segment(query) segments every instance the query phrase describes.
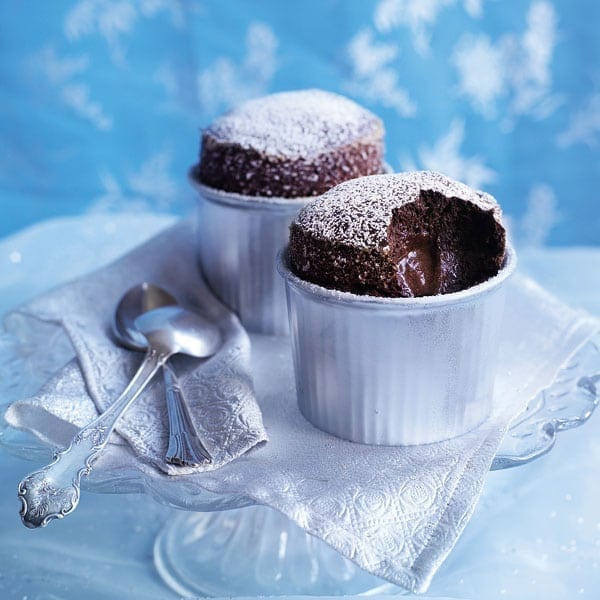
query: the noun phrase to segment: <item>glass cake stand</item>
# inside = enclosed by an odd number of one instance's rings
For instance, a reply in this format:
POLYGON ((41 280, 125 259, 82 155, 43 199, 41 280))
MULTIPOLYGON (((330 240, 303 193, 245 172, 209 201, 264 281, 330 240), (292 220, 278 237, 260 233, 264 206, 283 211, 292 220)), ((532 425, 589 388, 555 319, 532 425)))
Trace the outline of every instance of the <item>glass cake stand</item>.
MULTIPOLYGON (((254 504, 252 500, 242 495, 217 495, 185 482, 185 478, 174 479, 159 474, 136 461, 127 445, 113 445, 111 451, 100 459, 90 477, 84 480, 84 489, 101 493, 147 493, 160 503, 182 510, 169 520, 156 539, 154 546, 154 560, 158 573, 171 588, 182 596, 333 595, 373 594, 377 593, 402 594, 402 589, 365 572, 321 541, 307 534, 286 517, 272 509, 254 504)), ((492 470, 506 469, 530 462, 552 450, 559 432, 582 425, 591 416, 600 398, 600 335, 587 342, 558 375, 552 385, 538 395, 520 417, 515 420, 491 466, 492 470)), ((38 340, 17 331, 0 333, 0 411, 16 399, 33 395, 47 379, 74 355, 69 342, 59 329, 49 324, 45 330, 38 330, 38 340), (34 350, 41 343, 54 349, 42 361, 34 350)), ((8 452, 41 463, 49 460, 51 449, 28 435, 0 424, 0 445, 8 452)), ((264 361, 269 362, 269 351, 280 352, 276 346, 286 342, 256 335, 251 341, 264 361)), ((89 253, 90 240, 81 234, 80 239, 71 240, 73 255, 77 257, 78 245, 89 253)), ((84 272, 81 265, 70 264, 72 277, 84 272)), ((102 256, 94 255, 85 269, 95 268, 102 256)), ((64 279, 68 277, 63 267, 61 274, 64 279)))
MULTIPOLYGON (((99 460, 90 477, 84 480, 84 489, 105 493, 146 493, 165 505, 185 510, 169 520, 154 542, 154 560, 158 573, 171 588, 183 596, 237 596, 297 594, 344 595, 384 593, 402 594, 402 589, 365 572, 321 541, 306 533, 285 516, 270 508, 254 504, 252 500, 240 495, 218 495, 187 483, 183 477, 174 480, 138 463, 125 444, 116 446, 99 460)), ((585 344, 556 378, 552 385, 535 397, 525 412, 515 420, 491 466, 492 470, 506 469, 528 463, 552 450, 559 432, 580 426, 589 419, 600 399, 600 335, 585 344)), ((0 394, 4 405, 33 393, 59 368, 72 357, 71 347, 63 332, 48 324, 45 330, 38 330, 40 341, 16 331, 0 333, 0 394), (43 339, 47 345, 49 338, 55 351, 43 362, 33 360, 34 349, 43 339)), ((49 460, 50 449, 29 435, 4 426, 0 433, 0 443, 7 450, 21 457, 42 461, 49 460)), ((270 363, 269 352, 280 353, 285 341, 255 335, 252 341, 261 362, 270 363)))

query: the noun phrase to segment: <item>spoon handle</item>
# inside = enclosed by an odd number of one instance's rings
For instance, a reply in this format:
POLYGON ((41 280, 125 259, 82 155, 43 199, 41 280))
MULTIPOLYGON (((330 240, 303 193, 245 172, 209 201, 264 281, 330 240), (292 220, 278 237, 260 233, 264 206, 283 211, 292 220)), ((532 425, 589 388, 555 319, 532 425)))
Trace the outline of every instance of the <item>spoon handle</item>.
POLYGON ((107 410, 77 433, 67 448, 56 453, 52 463, 29 475, 20 482, 18 488, 18 495, 22 503, 20 514, 24 525, 30 528, 34 528, 47 525, 50 520, 62 518, 74 511, 79 501, 81 477, 89 475, 94 463, 102 452, 117 421, 148 384, 168 357, 154 349, 150 349, 138 370, 121 395, 107 410))
POLYGON ((168 463, 180 466, 197 466, 203 464, 210 463, 212 459, 196 432, 190 416, 189 411, 176 376, 167 361, 163 366, 163 374, 165 386, 169 425, 169 443, 165 458, 168 463))

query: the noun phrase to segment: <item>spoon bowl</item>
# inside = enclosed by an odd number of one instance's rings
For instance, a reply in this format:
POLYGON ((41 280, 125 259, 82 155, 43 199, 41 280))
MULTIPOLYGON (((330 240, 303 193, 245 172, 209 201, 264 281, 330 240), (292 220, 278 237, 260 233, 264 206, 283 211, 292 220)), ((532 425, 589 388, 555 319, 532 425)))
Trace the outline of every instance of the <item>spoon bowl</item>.
POLYGON ((187 310, 179 306, 164 306, 143 313, 134 320, 134 325, 137 331, 142 334, 152 348, 173 354, 180 353, 199 358, 205 358, 214 355, 222 343, 220 331, 213 323, 196 313, 187 310))
POLYGON ((116 308, 113 324, 113 332, 118 341, 126 348, 137 351, 145 351, 148 346, 148 341, 135 325, 135 320, 144 313, 161 307, 178 305, 176 299, 164 289, 147 282, 144 282, 133 287, 124 294, 116 308))

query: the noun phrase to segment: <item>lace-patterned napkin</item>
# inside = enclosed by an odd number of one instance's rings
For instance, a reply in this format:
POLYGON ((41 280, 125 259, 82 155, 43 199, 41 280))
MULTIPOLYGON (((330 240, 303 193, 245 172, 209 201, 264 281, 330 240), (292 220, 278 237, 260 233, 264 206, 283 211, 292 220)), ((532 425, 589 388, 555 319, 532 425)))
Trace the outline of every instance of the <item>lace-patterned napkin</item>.
POLYGON ((176 371, 197 432, 213 459, 211 464, 194 467, 173 466, 165 462, 164 458, 168 443, 168 420, 162 378, 157 377, 136 403, 119 421, 116 430, 131 445, 137 456, 169 474, 178 475, 219 468, 267 439, 260 409, 255 399, 249 363, 251 342, 237 319, 217 301, 199 276, 195 261, 192 226, 184 222, 158 236, 110 266, 43 295, 18 310, 14 316, 59 324, 66 332, 78 356, 44 386, 36 398, 15 403, 6 418, 15 426, 33 430, 40 437, 53 443, 66 444, 78 428, 86 424, 118 397, 140 364, 144 354, 125 350, 116 344, 111 333, 112 316, 119 299, 130 287, 143 281, 149 281, 165 288, 181 302, 193 307, 219 325, 225 341, 216 355, 203 361, 181 356, 174 357, 171 363, 176 371))
MULTIPOLYGON (((600 329, 599 322, 562 304, 528 279, 516 275, 510 283, 496 390, 496 410, 489 420, 477 429, 452 441, 413 447, 374 447, 346 442, 315 429, 299 413, 295 401, 291 355, 288 341, 253 337, 253 375, 269 443, 215 470, 174 479, 157 470, 166 440, 157 422, 161 409, 154 389, 143 402, 152 409, 133 409, 120 430, 144 461, 113 445, 112 461, 124 468, 133 466, 161 486, 180 486, 184 495, 195 489, 244 498, 274 508, 370 572, 415 591, 423 591, 456 542, 474 510, 491 463, 511 420, 524 410, 529 400, 552 382, 557 372, 585 341, 600 329)), ((234 420, 239 441, 227 444, 232 458, 265 439, 259 412, 253 400, 247 368, 247 340, 235 320, 210 303, 204 287, 195 279, 190 230, 179 224, 109 268, 45 296, 20 311, 32 318, 61 320, 77 350, 79 360, 68 364, 35 398, 14 403, 6 415, 10 424, 31 431, 51 443, 65 443, 77 427, 86 423, 121 387, 139 359, 113 346, 106 337, 108 318, 119 294, 136 280, 152 279, 212 310, 229 334, 225 352, 200 367, 181 363, 186 389, 199 391, 194 403, 199 428, 234 420), (241 409, 234 415, 230 402, 239 397, 241 409), (210 403, 220 408, 207 412, 210 403)), ((181 505, 193 507, 192 496, 181 505)))

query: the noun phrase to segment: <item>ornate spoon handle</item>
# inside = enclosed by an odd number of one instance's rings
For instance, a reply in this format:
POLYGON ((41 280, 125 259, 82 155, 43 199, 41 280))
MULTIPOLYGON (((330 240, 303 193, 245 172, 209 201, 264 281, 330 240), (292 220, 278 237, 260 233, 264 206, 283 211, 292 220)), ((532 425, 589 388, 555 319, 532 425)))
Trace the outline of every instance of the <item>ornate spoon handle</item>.
POLYGON ((34 528, 47 525, 52 519, 59 519, 71 513, 79 502, 81 477, 88 475, 107 442, 116 422, 143 390, 169 356, 150 348, 140 367, 120 397, 101 415, 78 432, 67 448, 55 454, 53 462, 40 470, 32 473, 20 482, 18 488, 18 495, 22 503, 20 514, 24 525, 30 528, 34 528))
POLYGON ((202 443, 195 430, 183 395, 175 374, 167 361, 163 366, 163 370, 169 423, 169 443, 165 458, 168 463, 180 466, 196 466, 211 462, 212 458, 202 443))

